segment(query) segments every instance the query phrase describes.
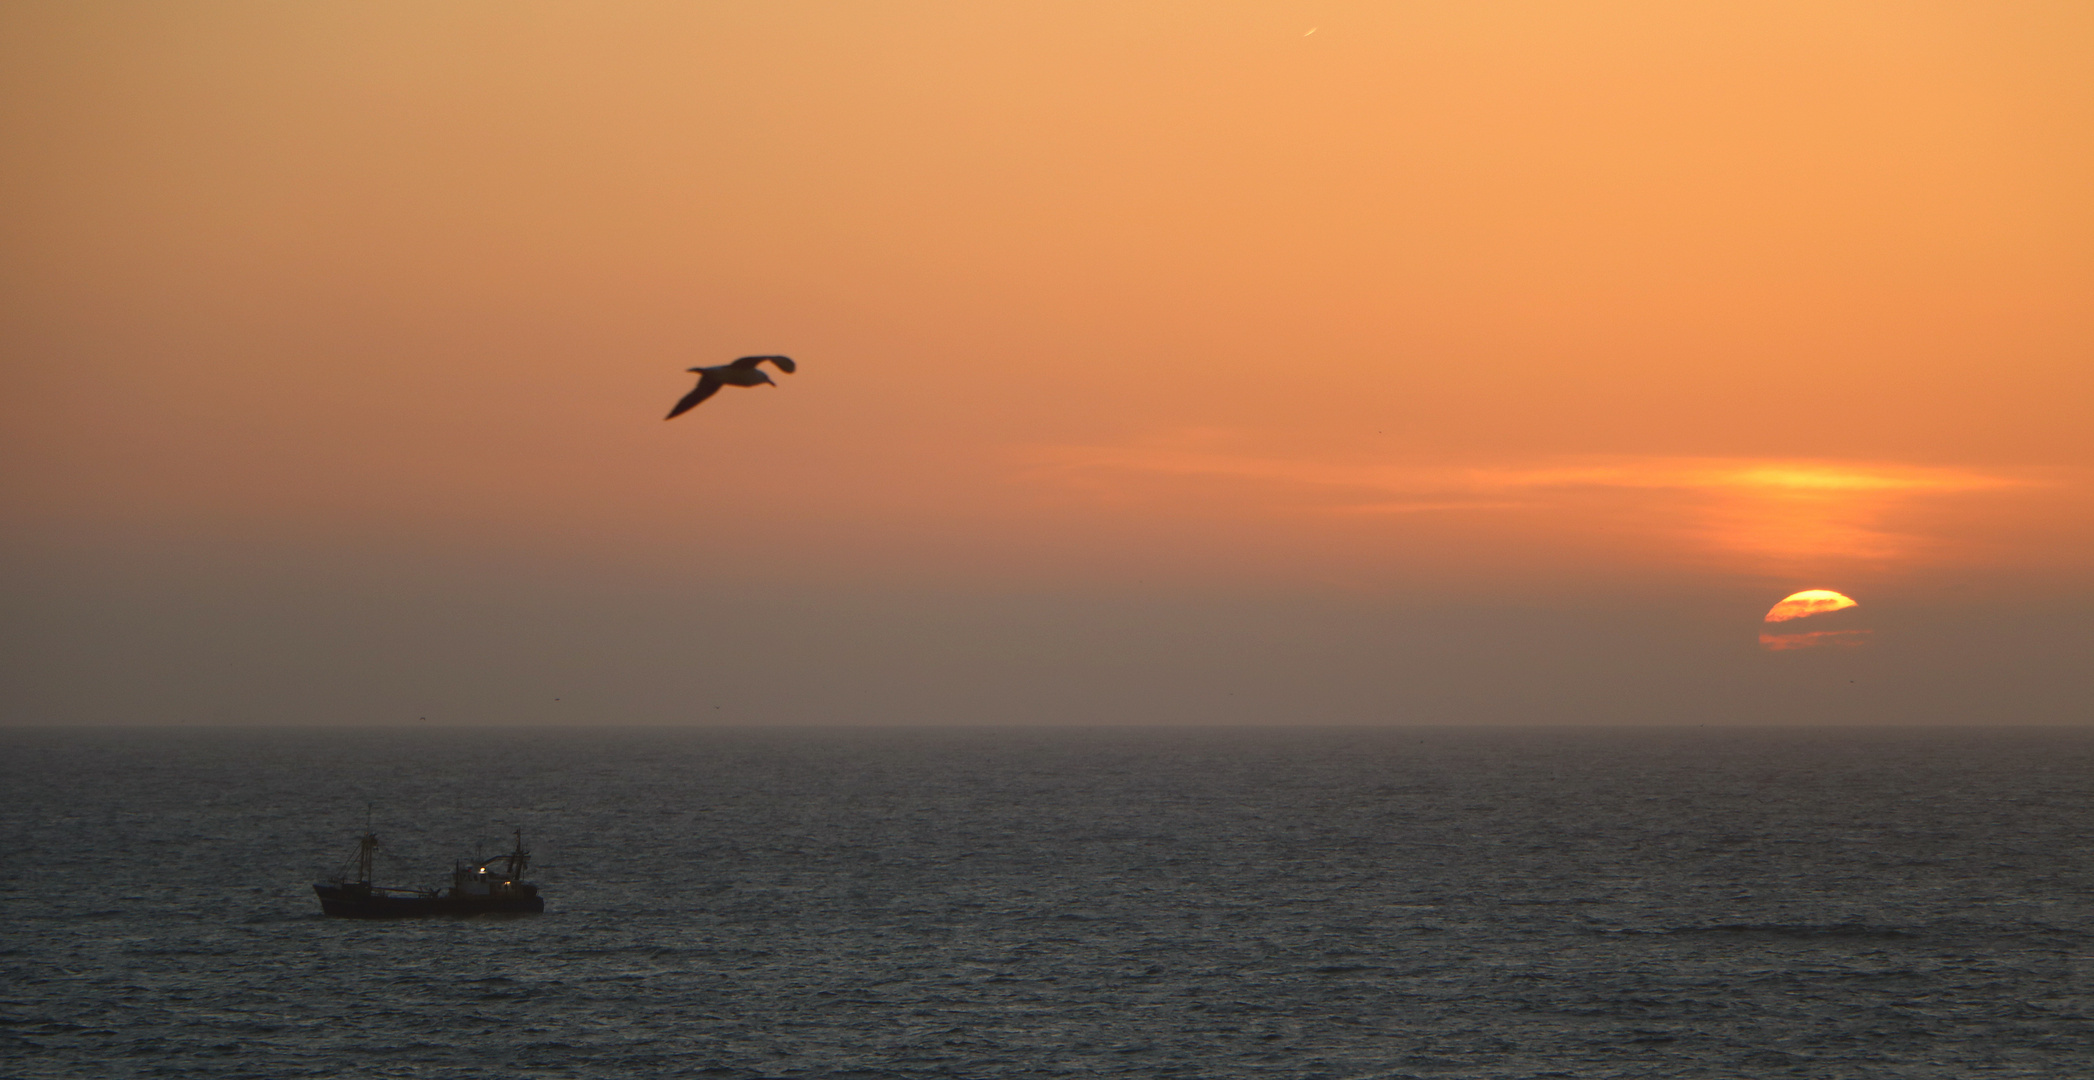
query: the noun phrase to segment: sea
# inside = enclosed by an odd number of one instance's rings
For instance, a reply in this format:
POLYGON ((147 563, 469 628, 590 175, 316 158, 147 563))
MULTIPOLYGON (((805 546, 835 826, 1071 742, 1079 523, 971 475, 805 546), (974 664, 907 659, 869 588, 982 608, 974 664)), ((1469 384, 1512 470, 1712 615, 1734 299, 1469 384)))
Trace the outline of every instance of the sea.
POLYGON ((829 730, 515 729, 358 730, 0 729, 0 1077, 52 1077, 1330 1077, 2094 1077, 2094 732, 2056 729, 1866 730, 1231 729, 829 730), (455 860, 505 852, 519 829, 548 908, 541 916, 372 922, 322 917, 311 885, 340 871, 367 826, 379 835, 381 883, 441 885, 455 860))

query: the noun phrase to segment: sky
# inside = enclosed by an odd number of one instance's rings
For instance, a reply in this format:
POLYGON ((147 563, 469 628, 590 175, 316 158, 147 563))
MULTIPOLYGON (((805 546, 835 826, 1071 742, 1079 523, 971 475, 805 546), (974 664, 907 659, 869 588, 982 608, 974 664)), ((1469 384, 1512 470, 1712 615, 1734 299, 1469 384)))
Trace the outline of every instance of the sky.
POLYGON ((20 3, 0 6, 0 724, 2086 724, 2094 720, 2094 71, 2094 6, 2070 2, 878 3, 20 3), (663 422, 697 367, 752 353, 790 353, 801 367, 663 422), (1769 625, 1774 604, 1805 589, 1837 590, 1854 606, 1769 625))

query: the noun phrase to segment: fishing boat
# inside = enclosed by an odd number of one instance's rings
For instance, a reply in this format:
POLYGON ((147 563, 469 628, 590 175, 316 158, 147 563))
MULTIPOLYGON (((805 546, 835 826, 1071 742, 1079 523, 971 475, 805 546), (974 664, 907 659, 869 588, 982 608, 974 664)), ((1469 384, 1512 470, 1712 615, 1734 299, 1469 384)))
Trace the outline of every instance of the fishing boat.
POLYGON ((360 839, 358 849, 335 878, 313 884, 325 915, 356 918, 402 918, 541 913, 545 907, 536 885, 522 880, 531 856, 522 844, 520 830, 516 831, 513 851, 478 863, 454 863, 453 884, 447 889, 424 889, 374 884, 373 860, 381 841, 369 830, 360 839))

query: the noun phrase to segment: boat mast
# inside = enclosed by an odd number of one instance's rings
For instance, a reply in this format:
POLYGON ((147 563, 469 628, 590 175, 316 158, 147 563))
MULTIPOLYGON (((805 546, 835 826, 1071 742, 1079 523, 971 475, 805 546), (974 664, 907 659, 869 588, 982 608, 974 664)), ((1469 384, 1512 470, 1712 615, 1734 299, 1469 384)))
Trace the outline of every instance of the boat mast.
POLYGON ((358 859, 359 881, 368 885, 373 881, 373 858, 375 849, 379 842, 371 827, 372 806, 367 803, 367 827, 365 835, 360 839, 358 859))

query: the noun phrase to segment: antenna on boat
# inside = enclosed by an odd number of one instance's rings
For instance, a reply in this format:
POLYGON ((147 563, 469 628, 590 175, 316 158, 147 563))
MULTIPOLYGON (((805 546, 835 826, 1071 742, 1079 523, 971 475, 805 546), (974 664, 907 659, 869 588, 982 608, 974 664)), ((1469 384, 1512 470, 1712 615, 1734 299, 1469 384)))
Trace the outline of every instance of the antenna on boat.
POLYGON ((359 880, 367 885, 373 881, 373 854, 379 842, 372 828, 373 804, 367 800, 367 813, 366 832, 360 840, 358 858, 359 880))

